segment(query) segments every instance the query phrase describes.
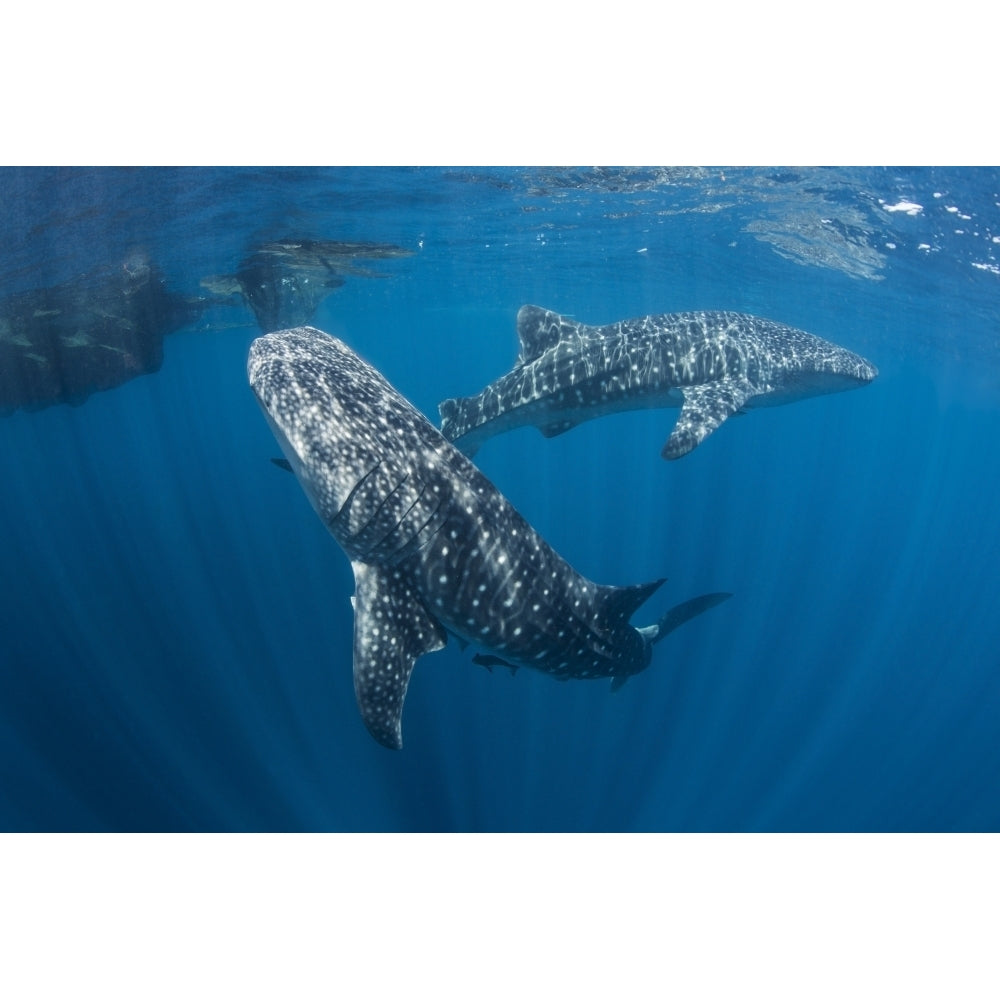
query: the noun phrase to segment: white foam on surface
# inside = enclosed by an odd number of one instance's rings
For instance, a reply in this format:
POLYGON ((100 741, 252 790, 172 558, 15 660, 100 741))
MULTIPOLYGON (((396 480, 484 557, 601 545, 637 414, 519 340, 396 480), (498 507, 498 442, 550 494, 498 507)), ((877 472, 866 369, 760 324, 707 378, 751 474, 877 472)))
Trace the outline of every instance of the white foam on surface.
POLYGON ((888 212, 904 212, 908 215, 915 216, 923 211, 923 205, 903 200, 894 205, 882 204, 883 209, 888 212))

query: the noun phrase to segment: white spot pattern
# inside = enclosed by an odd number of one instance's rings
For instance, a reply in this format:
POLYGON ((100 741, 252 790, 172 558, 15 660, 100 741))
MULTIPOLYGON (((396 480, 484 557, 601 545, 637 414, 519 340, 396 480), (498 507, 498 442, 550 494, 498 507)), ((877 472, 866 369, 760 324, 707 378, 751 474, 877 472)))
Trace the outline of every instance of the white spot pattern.
POLYGON ((362 716, 373 737, 388 747, 401 747, 401 712, 415 659, 444 645, 447 631, 504 654, 505 663, 532 666, 561 678, 629 675, 647 666, 651 645, 617 612, 619 590, 587 582, 553 551, 486 478, 377 372, 340 341, 309 327, 261 336, 253 343, 248 361, 249 379, 275 434, 316 511, 352 561, 356 580, 354 654, 355 691, 362 716))
POLYGON ((588 326, 535 306, 523 306, 517 317, 521 349, 517 366, 472 397, 444 400, 440 406, 443 434, 471 454, 490 436, 517 427, 533 424, 549 435, 563 432, 584 421, 609 413, 642 408, 683 407, 663 454, 672 460, 688 453, 733 413, 756 406, 777 404, 865 385, 877 375, 877 369, 863 357, 811 334, 773 321, 734 312, 689 312, 648 316, 601 326, 588 326))

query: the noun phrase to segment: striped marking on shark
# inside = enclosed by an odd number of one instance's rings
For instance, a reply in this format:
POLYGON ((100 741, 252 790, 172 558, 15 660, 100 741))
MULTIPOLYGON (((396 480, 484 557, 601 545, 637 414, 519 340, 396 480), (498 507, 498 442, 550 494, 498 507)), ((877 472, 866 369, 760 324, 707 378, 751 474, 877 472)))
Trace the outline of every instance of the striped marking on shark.
POLYGON ((445 646, 449 634, 481 648, 474 661, 487 666, 529 667, 559 678, 611 678, 614 689, 650 665, 652 646, 680 625, 730 596, 724 593, 705 594, 674 607, 653 624, 637 629, 628 620, 664 581, 625 587, 598 585, 580 575, 549 546, 477 468, 375 370, 341 341, 314 328, 302 327, 263 336, 252 342, 248 359, 248 380, 292 470, 323 522, 352 562, 355 579, 353 661, 355 691, 360 713, 371 735, 386 748, 401 748, 403 703, 416 658, 445 646))
POLYGON ((647 316, 601 326, 588 326, 541 307, 525 305, 519 311, 516 324, 521 349, 514 368, 471 397, 446 399, 439 405, 442 433, 471 458, 485 440, 506 430, 533 424, 548 438, 601 415, 633 409, 680 407, 680 414, 661 454, 672 461, 689 453, 730 416, 756 407, 779 405, 814 396, 860 387, 874 380, 878 369, 863 357, 809 333, 769 320, 734 312, 685 312, 647 316))

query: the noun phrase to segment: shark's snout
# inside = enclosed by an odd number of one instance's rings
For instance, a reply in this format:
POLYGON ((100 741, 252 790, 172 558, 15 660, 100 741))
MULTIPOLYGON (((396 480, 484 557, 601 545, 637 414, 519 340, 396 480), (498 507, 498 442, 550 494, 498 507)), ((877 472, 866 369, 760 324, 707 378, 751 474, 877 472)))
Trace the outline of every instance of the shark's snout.
POLYGON ((280 342, 275 340, 273 334, 255 339, 252 343, 248 354, 247 367, 248 380, 251 388, 259 402, 266 412, 270 413, 274 404, 273 388, 280 381, 287 380, 287 373, 282 373, 282 354, 280 350, 280 342))

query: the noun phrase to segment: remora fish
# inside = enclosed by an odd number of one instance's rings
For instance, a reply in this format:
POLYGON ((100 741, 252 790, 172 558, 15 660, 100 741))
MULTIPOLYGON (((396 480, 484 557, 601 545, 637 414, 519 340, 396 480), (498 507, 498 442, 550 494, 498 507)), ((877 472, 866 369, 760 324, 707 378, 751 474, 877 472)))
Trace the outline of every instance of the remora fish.
POLYGON ((630 626, 629 618, 663 581, 628 587, 598 586, 577 573, 536 533, 494 486, 373 368, 339 340, 313 328, 303 327, 262 336, 250 345, 248 378, 285 456, 320 518, 351 560, 355 576, 354 683, 360 714, 373 737, 388 748, 401 748, 401 711, 415 658, 445 646, 448 633, 485 649, 479 662, 531 667, 561 679, 611 677, 614 687, 649 666, 652 646, 677 626, 731 595, 710 593, 684 603, 643 629, 630 626))
POLYGON ((513 369, 484 388, 476 397, 445 399, 440 405, 442 433, 470 457, 488 437, 519 426, 534 425, 547 437, 558 435, 582 422, 614 411, 681 406, 679 418, 661 453, 666 460, 685 456, 734 413, 863 386, 875 378, 878 370, 863 357, 813 335, 776 322, 734 312, 686 312, 643 317, 601 326, 588 326, 536 306, 525 305, 516 318, 521 351, 513 369))

